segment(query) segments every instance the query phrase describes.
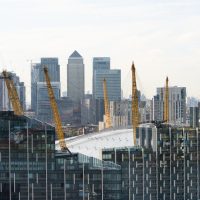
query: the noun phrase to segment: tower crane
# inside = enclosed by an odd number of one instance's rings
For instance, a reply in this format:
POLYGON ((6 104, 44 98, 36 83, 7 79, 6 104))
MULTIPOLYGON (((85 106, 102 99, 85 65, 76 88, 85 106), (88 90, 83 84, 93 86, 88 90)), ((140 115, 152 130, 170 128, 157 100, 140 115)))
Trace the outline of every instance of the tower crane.
POLYGON ((104 98, 104 103, 105 117, 105 124, 106 128, 111 128, 111 121, 110 114, 109 103, 107 89, 107 85, 106 80, 104 77, 103 84, 104 98))
POLYGON ((23 115, 24 113, 23 109, 21 105, 17 91, 13 81, 11 75, 10 76, 6 70, 5 69, 2 73, 7 87, 9 99, 10 99, 14 112, 17 115, 23 115))
POLYGON ((132 65, 132 117, 133 133, 133 142, 135 146, 136 144, 136 129, 139 123, 139 115, 138 98, 137 91, 136 76, 136 72, 135 74, 136 70, 133 62, 132 65))
POLYGON ((62 125, 60 117, 58 110, 57 104, 55 98, 52 86, 51 85, 50 78, 48 74, 48 70, 47 67, 44 67, 44 73, 46 81, 48 93, 51 107, 53 115, 55 126, 56 131, 59 142, 59 144, 62 152, 67 150, 70 154, 71 153, 67 147, 65 141, 64 133, 62 127, 62 125))
POLYGON ((168 123, 169 121, 169 80, 167 76, 166 81, 165 90, 164 105, 164 121, 168 123))

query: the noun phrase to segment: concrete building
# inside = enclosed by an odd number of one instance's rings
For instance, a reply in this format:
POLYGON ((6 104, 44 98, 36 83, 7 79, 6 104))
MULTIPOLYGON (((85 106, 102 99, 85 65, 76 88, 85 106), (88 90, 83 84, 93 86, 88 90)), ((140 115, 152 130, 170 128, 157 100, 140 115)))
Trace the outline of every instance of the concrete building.
POLYGON ((68 96, 72 101, 78 103, 79 105, 81 101, 84 97, 85 88, 84 75, 84 65, 82 56, 76 51, 74 51, 70 56, 68 59, 67 70, 67 94, 68 96))
POLYGON ((10 110, 11 108, 11 106, 9 101, 7 88, 4 80, 2 75, 1 74, 0 85, 0 110, 3 111, 10 110))
MULTIPOLYGON (((24 83, 25 82, 21 82, 19 76, 12 72, 8 72, 12 78, 13 81, 18 94, 19 99, 22 107, 25 112, 26 109, 26 89, 24 83)), ((8 93, 5 81, 4 80, 2 75, 0 75, 0 111, 8 111, 12 110, 12 106, 8 96, 8 93)))
POLYGON ((126 128, 131 126, 132 124, 132 104, 131 100, 124 100, 120 101, 110 101, 110 109, 111 123, 113 128, 126 128))
POLYGON ((143 123, 149 122, 153 120, 152 114, 153 110, 152 105, 152 101, 147 99, 145 100, 139 101, 139 110, 140 118, 140 122, 143 123))
MULTIPOLYGON (((169 122, 173 124, 185 124, 186 122, 186 88, 184 87, 180 87, 174 86, 176 87, 170 87, 169 90, 169 122)), ((165 92, 165 88, 157 88, 157 95, 153 97, 154 114, 153 112, 154 118, 154 120, 158 120, 159 121, 163 120, 164 112, 164 102, 165 92)))
MULTIPOLYGON (((112 128, 125 128, 132 127, 132 100, 130 99, 124 99, 120 101, 110 101, 110 113, 112 128)), ((144 101, 139 101, 139 109, 140 121, 141 123, 150 122, 152 119, 151 113, 152 111, 151 101, 150 100, 146 100, 144 101)), ((101 123, 100 123, 102 128, 104 128, 105 122, 104 125, 101 123)))

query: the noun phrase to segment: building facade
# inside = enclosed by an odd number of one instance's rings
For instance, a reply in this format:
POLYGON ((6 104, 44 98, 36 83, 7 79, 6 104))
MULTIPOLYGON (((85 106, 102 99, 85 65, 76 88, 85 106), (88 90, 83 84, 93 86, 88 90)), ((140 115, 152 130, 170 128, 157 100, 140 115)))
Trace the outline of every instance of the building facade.
POLYGON ((190 107, 190 127, 194 128, 199 127, 199 115, 200 117, 199 107, 190 107))
POLYGON ((92 96, 91 94, 87 94, 87 96, 86 94, 83 100, 82 98, 81 107, 81 124, 84 125, 94 124, 96 123, 95 118, 96 113, 95 106, 95 101, 92 96))
POLYGON ((55 129, 51 126, 40 121, 23 116, 15 116, 13 112, 0 112, 0 195, 0 200, 22 200, 33 199, 44 200, 51 199, 58 200, 62 199, 79 200, 86 200, 90 199, 99 200, 105 199, 110 200, 121 200, 121 167, 115 163, 106 162, 77 153, 69 154, 69 152, 61 152, 55 150, 55 129))
MULTIPOLYGON (((19 76, 12 72, 8 72, 12 78, 15 87, 18 94, 19 99, 22 107, 25 112, 26 109, 26 89, 24 83, 25 82, 21 82, 19 76)), ((0 75, 0 111, 8 111, 12 110, 12 106, 8 96, 8 93, 5 81, 4 80, 2 75, 0 75)))
MULTIPOLYGON (((186 88, 184 87, 178 87, 174 86, 176 87, 169 87, 169 122, 173 124, 185 124, 186 122, 186 88)), ((157 88, 157 94, 153 99, 154 111, 153 117, 154 115, 154 120, 161 121, 163 120, 164 112, 164 104, 165 92, 165 88, 157 88)))
POLYGON ((127 147, 121 148, 103 149, 102 153, 103 160, 115 162, 117 164, 121 165, 122 171, 122 199, 125 200, 131 199, 138 200, 142 199, 147 200, 195 200, 200 198, 200 190, 199 186, 200 180, 199 172, 200 168, 200 146, 199 129, 193 128, 186 128, 174 126, 170 126, 166 124, 158 123, 156 125, 152 124, 141 125, 137 130, 137 147, 127 147))
POLYGON ((41 66, 41 64, 39 63, 33 63, 35 64, 31 64, 31 108, 35 113, 37 109, 37 82, 39 82, 39 74, 41 66))
POLYGON ((67 70, 67 94, 70 99, 74 102, 80 104, 81 101, 84 97, 85 88, 84 71, 84 65, 82 56, 76 51, 74 51, 70 56, 68 59, 67 70))
POLYGON ((95 85, 95 71, 100 70, 110 70, 110 58, 108 57, 94 57, 93 59, 93 88, 92 92, 93 90, 93 96, 96 92, 95 90, 97 89, 94 87, 95 85))
POLYGON ((148 156, 146 153, 141 147, 126 147, 122 148, 115 148, 107 149, 103 150, 102 154, 104 160, 107 161, 112 161, 121 165, 122 173, 122 193, 121 195, 123 200, 130 200, 128 199, 139 200, 143 199, 146 200, 157 200, 156 179, 155 171, 156 173, 155 157, 151 156, 153 153, 148 152, 148 156), (151 172, 148 171, 151 170, 151 172))
POLYGON ((41 58, 41 59, 40 63, 37 63, 31 64, 31 109, 34 111, 37 118, 46 122, 52 122, 53 118, 52 117, 49 98, 48 97, 46 82, 44 75, 44 68, 45 66, 48 70, 48 74, 55 93, 55 98, 58 99, 60 98, 60 66, 58 62, 58 58, 41 58))
POLYGON ((132 125, 132 101, 127 99, 128 100, 114 101, 110 101, 110 111, 111 123, 113 128, 126 128, 132 125))
MULTIPOLYGON (((39 120, 46 122, 53 123, 53 117, 50 102, 47 88, 46 83, 47 82, 37 82, 37 97, 36 104, 37 106, 36 115, 39 120)), ((57 100, 61 99, 60 98, 60 82, 51 82, 51 85, 53 89, 55 98, 57 100)))
POLYGON ((94 75, 94 89, 95 93, 93 94, 95 99, 102 99, 104 98, 103 89, 103 80, 106 79, 108 96, 109 101, 117 101, 121 100, 121 70, 111 69, 113 70, 95 70, 94 75))

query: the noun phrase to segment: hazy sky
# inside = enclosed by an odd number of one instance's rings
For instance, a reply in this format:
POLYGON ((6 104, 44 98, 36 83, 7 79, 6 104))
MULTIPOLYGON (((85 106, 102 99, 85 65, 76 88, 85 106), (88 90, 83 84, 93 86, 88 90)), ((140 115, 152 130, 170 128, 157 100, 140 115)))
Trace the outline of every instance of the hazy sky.
POLYGON ((124 91, 124 95, 128 96, 131 92, 131 79, 130 68, 133 59, 135 63, 138 77, 138 86, 148 98, 155 94, 156 87, 164 85, 165 78, 168 74, 170 81, 170 85, 186 86, 188 94, 200 98, 200 0, 81 0, 0 0, 0 71, 4 68, 15 71, 26 84, 27 88, 27 93, 30 93, 30 59, 34 62, 39 61, 40 57, 58 57, 61 67, 62 87, 62 91, 66 90, 66 68, 68 56, 76 49, 84 58, 85 68, 86 91, 91 90, 92 86, 92 57, 97 56, 111 56, 111 68, 120 68, 122 71, 122 87, 124 91))

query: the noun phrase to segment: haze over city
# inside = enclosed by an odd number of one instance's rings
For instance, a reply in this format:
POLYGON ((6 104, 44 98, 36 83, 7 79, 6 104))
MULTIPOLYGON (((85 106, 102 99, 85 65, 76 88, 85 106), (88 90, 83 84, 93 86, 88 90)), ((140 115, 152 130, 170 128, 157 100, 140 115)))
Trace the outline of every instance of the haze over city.
POLYGON ((27 92, 28 102, 30 102, 30 60, 35 63, 42 57, 58 57, 61 67, 62 91, 66 91, 66 72, 67 58, 76 48, 84 58, 86 74, 86 92, 92 88, 92 57, 97 56, 107 56, 111 57, 111 64, 112 68, 118 68, 122 70, 122 88, 126 97, 131 93, 131 77, 129 76, 132 61, 134 60, 139 78, 138 87, 150 98, 155 92, 155 88, 159 86, 164 86, 164 79, 167 74, 170 78, 170 85, 186 86, 188 95, 199 97, 200 94, 197 82, 199 75, 200 52, 199 48, 200 40, 200 2, 197 0, 185 0, 181 1, 177 0, 158 1, 152 0, 135 1, 129 0, 111 0, 107 1, 87 0, 82 1, 78 0, 43 1, 35 0, 5 0, 0 2, 1 23, 0 32, 0 61, 1 69, 6 68, 13 71, 17 69, 17 73, 25 83, 27 87, 27 92), (128 87, 129 89, 123 90, 128 87))
POLYGON ((200 200, 200 94, 198 83, 200 71, 200 0, 194 0, 48 0, 0 0, 0 148, 0 200, 62 200, 196 200, 200 200))

